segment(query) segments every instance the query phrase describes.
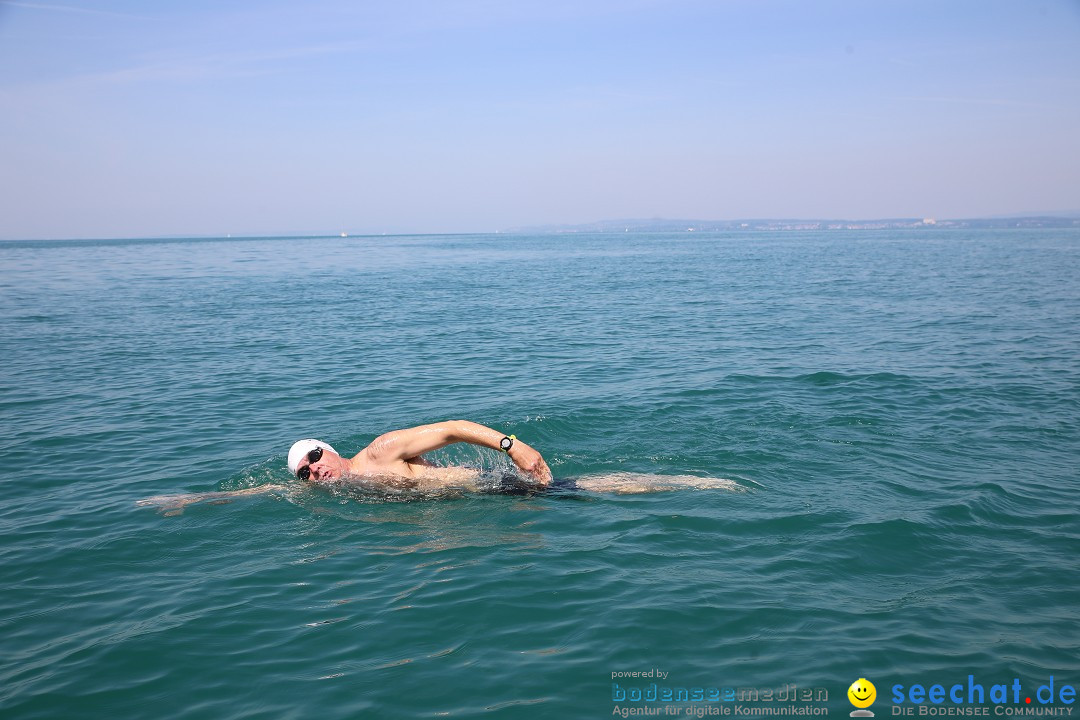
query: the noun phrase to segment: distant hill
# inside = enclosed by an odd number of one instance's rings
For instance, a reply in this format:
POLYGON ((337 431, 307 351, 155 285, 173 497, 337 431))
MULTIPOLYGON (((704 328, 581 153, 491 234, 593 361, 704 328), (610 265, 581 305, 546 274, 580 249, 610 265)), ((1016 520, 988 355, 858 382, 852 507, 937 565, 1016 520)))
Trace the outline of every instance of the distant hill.
POLYGON ((693 232, 759 230, 830 230, 916 228, 978 228, 982 229, 1029 228, 1063 228, 1080 227, 1080 213, 1054 216, 1020 215, 1005 217, 964 219, 898 218, 866 220, 820 219, 754 219, 720 220, 668 219, 663 218, 606 220, 580 224, 548 225, 508 228, 501 232, 551 234, 562 233, 673 232, 693 232))

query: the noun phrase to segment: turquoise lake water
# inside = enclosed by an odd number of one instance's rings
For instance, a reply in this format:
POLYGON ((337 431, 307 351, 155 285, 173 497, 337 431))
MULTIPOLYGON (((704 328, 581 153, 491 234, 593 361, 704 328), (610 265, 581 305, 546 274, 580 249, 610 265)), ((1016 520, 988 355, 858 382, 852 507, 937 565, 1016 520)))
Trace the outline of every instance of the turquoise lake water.
MULTIPOLYGON (((0 406, 5 479, 0 488, 0 716, 6 718, 402 718, 471 717, 608 718, 620 706, 617 692, 636 687, 821 688, 830 717, 848 717, 847 686, 860 677, 877 684, 876 717, 889 717, 892 685, 1020 682, 1029 697, 1044 683, 1080 685, 1080 472, 1080 230, 929 230, 876 232, 518 236, 506 235, 0 243, 0 406), (737 489, 515 497, 483 494, 417 502, 301 487, 284 466, 291 441, 314 435, 351 454, 391 428, 464 417, 516 435, 541 450, 557 477, 624 472, 731 479, 737 489), (135 503, 153 495, 239 489, 284 482, 286 490, 166 513, 135 503), (613 678, 612 673, 654 670, 666 678, 613 678)), ((499 468, 495 452, 450 448, 440 458, 499 468)), ((726 703, 672 703, 684 718, 726 703)))

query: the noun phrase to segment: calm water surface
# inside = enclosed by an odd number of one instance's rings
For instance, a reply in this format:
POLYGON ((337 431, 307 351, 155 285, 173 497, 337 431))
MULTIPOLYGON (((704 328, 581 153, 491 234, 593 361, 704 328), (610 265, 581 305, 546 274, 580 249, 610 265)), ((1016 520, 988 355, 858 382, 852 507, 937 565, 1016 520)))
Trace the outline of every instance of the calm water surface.
MULTIPOLYGON (((830 716, 847 717, 846 687, 862 676, 878 685, 877 716, 888 715, 892 684, 1021 681, 1027 693, 1048 680, 1079 685, 1080 231, 925 231, 703 235, 439 236, 310 239, 24 242, 0 243, 0 410, 5 478, 0 485, 0 714, 4 718, 612 717, 613 684, 645 686, 654 680, 612 680, 612 672, 662 670, 671 687, 824 687, 830 716), (628 472, 728 478, 740 489, 627 495, 589 494, 524 498, 478 495, 424 502, 393 502, 370 495, 311 491, 288 479, 284 455, 293 439, 316 435, 352 453, 388 429, 462 416, 516 434, 543 452, 557 476, 628 472), (236 489, 283 482, 289 489, 166 516, 135 503, 150 495, 236 489)), ((496 453, 451 448, 442 459, 499 466, 496 453)))

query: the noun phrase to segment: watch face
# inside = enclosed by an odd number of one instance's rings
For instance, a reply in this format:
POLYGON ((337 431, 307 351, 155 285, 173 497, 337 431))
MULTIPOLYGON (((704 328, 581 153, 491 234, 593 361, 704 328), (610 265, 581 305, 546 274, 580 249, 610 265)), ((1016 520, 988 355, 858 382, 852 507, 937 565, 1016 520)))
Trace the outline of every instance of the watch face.
POLYGON ((512 441, 509 437, 504 437, 500 442, 500 447, 504 450, 508 450, 512 445, 512 441))

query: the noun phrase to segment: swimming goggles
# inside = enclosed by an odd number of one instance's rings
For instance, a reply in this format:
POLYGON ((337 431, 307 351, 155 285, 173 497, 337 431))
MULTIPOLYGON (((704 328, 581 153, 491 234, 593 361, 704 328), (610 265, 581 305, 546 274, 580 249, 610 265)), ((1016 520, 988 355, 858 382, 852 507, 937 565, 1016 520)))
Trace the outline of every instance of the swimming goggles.
POLYGON ((307 481, 310 477, 310 465, 320 460, 323 453, 323 447, 317 447, 308 452, 306 456, 308 464, 298 469, 296 473, 297 477, 303 481, 307 481))

